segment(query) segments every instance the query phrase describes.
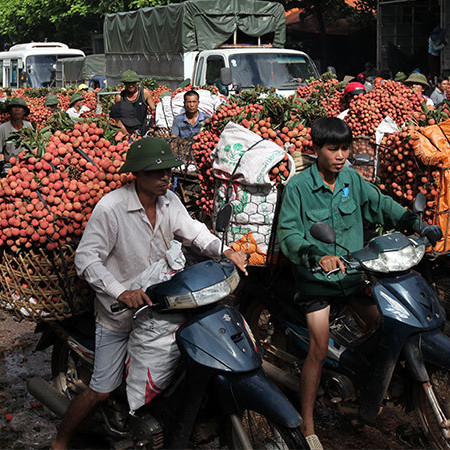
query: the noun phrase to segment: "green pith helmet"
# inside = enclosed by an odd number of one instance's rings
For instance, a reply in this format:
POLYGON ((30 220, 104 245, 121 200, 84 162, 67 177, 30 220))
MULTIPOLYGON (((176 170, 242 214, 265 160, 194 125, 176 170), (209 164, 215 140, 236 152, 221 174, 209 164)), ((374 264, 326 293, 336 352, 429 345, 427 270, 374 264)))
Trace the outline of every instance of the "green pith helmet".
POLYGON ((50 94, 46 96, 44 103, 45 106, 55 106, 60 104, 60 103, 56 95, 54 95, 50 94))
POLYGON ((121 78, 121 82, 126 83, 128 83, 139 82, 140 80, 136 72, 135 72, 131 70, 128 70, 123 73, 121 78))
POLYGON ((69 101, 71 107, 76 101, 83 100, 84 98, 81 94, 77 93, 75 93, 70 96, 70 100, 69 101))
POLYGON ((413 73, 409 75, 409 77, 403 82, 406 84, 420 84, 426 88, 429 88, 430 86, 425 75, 418 73, 413 73))
POLYGON ((400 71, 395 74, 394 81, 400 82, 405 80, 407 77, 405 73, 401 71, 400 71))
POLYGON ((128 172, 149 171, 172 168, 182 165, 184 163, 175 157, 169 144, 160 138, 148 137, 133 142, 128 151, 126 161, 120 169, 120 173, 128 172))
POLYGON ((9 114, 11 109, 11 108, 15 106, 23 107, 24 108, 26 112, 26 116, 29 115, 30 111, 30 110, 25 100, 21 98, 13 97, 9 103, 6 109, 9 114))

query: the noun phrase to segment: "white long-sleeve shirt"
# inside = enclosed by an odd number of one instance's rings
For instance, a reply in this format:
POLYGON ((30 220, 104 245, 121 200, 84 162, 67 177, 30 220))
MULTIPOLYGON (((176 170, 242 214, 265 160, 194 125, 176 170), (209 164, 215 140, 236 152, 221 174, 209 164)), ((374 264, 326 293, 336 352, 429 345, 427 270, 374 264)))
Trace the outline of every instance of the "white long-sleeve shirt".
POLYGON ((171 191, 157 198, 155 227, 152 226, 138 197, 134 182, 114 191, 103 197, 97 204, 87 225, 76 252, 75 261, 78 275, 86 279, 97 294, 95 305, 97 322, 109 329, 119 331, 131 331, 132 312, 127 310, 112 314, 110 307, 117 302, 118 296, 130 287, 132 281, 151 264, 163 258, 167 249, 165 242, 170 245, 170 241, 175 236, 181 239, 184 245, 195 247, 209 257, 220 257, 221 241, 209 231, 205 225, 191 218, 189 214, 177 196, 171 191))

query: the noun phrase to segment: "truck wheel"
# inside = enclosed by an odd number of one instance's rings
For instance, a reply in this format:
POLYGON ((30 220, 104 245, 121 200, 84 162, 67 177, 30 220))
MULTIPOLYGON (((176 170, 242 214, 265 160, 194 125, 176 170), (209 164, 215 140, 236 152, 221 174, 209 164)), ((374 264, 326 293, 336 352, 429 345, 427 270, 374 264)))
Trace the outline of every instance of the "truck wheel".
POLYGON ((87 363, 83 362, 79 356, 63 341, 58 341, 53 345, 52 358, 52 373, 53 383, 56 389, 71 400, 78 394, 88 387, 92 372, 92 368, 87 363))
MULTIPOLYGON (((433 447, 445 450, 450 449, 450 430, 447 430, 449 437, 444 437, 441 426, 433 412, 430 402, 427 397, 421 384, 417 383, 414 389, 414 399, 416 411, 419 417, 425 432, 433 447)), ((444 369, 432 367, 427 367, 431 384, 440 407, 449 421, 450 415, 450 372, 444 369)))
POLYGON ((274 423, 263 415, 251 410, 245 410, 239 418, 238 422, 234 421, 230 418, 229 427, 229 448, 236 449, 242 449, 247 448, 241 437, 244 432, 253 449, 274 449, 278 450, 299 449, 310 449, 298 426, 295 428, 290 428, 274 423))

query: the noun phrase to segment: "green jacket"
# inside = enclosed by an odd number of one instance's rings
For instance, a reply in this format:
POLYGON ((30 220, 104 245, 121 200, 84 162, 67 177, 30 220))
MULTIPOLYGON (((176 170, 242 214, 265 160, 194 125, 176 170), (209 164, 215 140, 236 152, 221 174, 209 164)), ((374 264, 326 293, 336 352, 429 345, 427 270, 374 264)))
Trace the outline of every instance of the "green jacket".
POLYGON ((381 224, 387 228, 407 229, 410 233, 418 230, 420 221, 416 215, 405 209, 391 198, 383 194, 373 185, 367 182, 353 169, 344 167, 337 177, 334 192, 325 184, 318 171, 316 163, 291 179, 285 188, 278 226, 278 237, 281 249, 293 264, 297 291, 305 295, 347 296, 361 289, 362 274, 333 274, 329 280, 324 273, 312 274, 310 268, 315 266, 323 255, 345 256, 346 252, 336 245, 322 243, 311 236, 310 229, 313 224, 320 221, 327 223, 335 230, 338 243, 352 252, 363 248, 363 218, 371 223, 381 224))

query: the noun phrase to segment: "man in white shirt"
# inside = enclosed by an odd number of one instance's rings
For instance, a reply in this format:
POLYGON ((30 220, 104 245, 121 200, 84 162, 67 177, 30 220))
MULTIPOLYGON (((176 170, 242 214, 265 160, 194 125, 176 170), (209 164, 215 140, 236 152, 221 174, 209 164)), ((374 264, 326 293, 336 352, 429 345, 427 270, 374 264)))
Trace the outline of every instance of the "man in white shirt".
MULTIPOLYGON (((165 257, 166 243, 176 236, 181 239, 185 245, 194 246, 207 256, 216 257, 221 256, 221 242, 205 225, 191 218, 189 214, 176 195, 168 190, 171 177, 171 169, 182 164, 173 154, 169 145, 159 138, 144 138, 133 143, 128 151, 127 160, 119 172, 131 172, 137 176, 135 182, 114 191, 102 198, 96 206, 88 223, 76 253, 75 262, 78 274, 86 279, 96 292, 95 310, 96 314, 96 346, 94 370, 89 388, 73 400, 64 418, 57 436, 51 447, 56 450, 66 448, 72 433, 98 404, 108 398, 110 393, 121 384, 128 337, 130 332, 133 312, 129 309, 114 314, 110 306, 118 301, 133 309, 146 304, 151 305, 152 301, 142 289, 130 290, 131 283, 147 266, 165 257)), ((229 258, 246 274, 244 252, 235 252, 227 247, 223 254, 229 258)))
POLYGON ((445 101, 447 100, 447 96, 446 92, 449 84, 449 80, 445 78, 441 77, 440 76, 437 80, 437 85, 430 96, 430 98, 433 102, 434 106, 438 107, 439 106, 445 101))
POLYGON ((81 115, 86 112, 89 112, 90 110, 87 106, 83 105, 84 97, 79 93, 73 93, 69 99, 70 105, 69 109, 65 112, 68 114, 70 118, 75 119, 80 118, 81 115))
POLYGON ((11 100, 7 107, 7 111, 10 116, 10 120, 0 125, 0 161, 5 161, 5 167, 7 170, 10 166, 9 161, 10 158, 19 154, 22 149, 21 148, 17 148, 15 142, 8 142, 10 135, 19 131, 23 128, 32 128, 32 124, 24 119, 29 115, 30 111, 24 99, 14 97, 11 100))

